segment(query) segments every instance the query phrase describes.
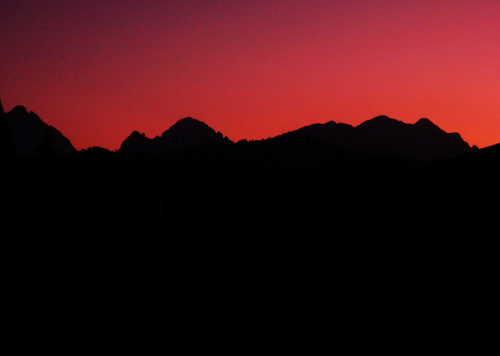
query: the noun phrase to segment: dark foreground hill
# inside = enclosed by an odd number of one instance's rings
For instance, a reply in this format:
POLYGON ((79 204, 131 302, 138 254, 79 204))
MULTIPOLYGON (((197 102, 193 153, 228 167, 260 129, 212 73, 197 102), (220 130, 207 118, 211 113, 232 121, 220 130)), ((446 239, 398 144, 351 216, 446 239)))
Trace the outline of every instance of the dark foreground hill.
POLYGON ((41 338, 91 348, 105 344, 130 351, 135 344, 142 350, 150 345, 172 353, 200 353, 212 349, 215 353, 268 355, 289 354, 323 355, 383 353, 400 355, 489 354, 498 353, 499 267, 483 250, 480 260, 474 257, 475 247, 486 246, 496 230, 500 154, 495 147, 471 152, 447 161, 428 162, 349 151, 297 131, 268 140, 225 145, 209 144, 159 155, 133 155, 96 150, 63 157, 20 159, 20 179, 5 189, 4 204, 10 208, 4 213, 2 251, 5 270, 2 287, 15 326, 34 329, 41 338))

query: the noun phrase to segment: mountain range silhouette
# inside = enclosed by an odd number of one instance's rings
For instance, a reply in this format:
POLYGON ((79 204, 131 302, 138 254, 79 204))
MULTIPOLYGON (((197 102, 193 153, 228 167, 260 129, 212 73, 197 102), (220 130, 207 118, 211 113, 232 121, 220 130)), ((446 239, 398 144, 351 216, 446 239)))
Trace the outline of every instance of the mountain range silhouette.
POLYGON ((493 238, 498 218, 495 205, 499 200, 500 145, 479 149, 472 148, 456 134, 447 133, 425 118, 409 125, 382 115, 356 126, 333 122, 311 125, 269 139, 233 142, 201 121, 186 117, 152 140, 135 131, 125 139, 118 153, 99 148, 75 151, 62 135, 20 106, 0 118, 5 175, 12 175, 1 196, 5 205, 0 246, 2 272, 1 295, 6 298, 6 314, 13 314, 11 325, 25 323, 41 334, 50 321, 62 327, 50 333, 68 341, 91 330, 111 339, 113 333, 136 340, 141 333, 154 336, 172 354, 176 344, 193 354, 205 353, 208 345, 216 351, 226 347, 230 354, 368 354, 379 351, 386 354, 498 354, 500 268, 481 252, 479 262, 469 251, 493 238), (15 121, 16 130, 10 130, 7 121, 15 121), (17 157, 12 158, 16 140, 17 157))
MULTIPOLYGON (((475 149, 463 140, 458 133, 447 133, 427 119, 420 119, 414 124, 409 124, 384 116, 378 116, 357 126, 332 121, 322 124, 313 124, 279 136, 295 137, 302 135, 318 140, 336 148, 345 151, 428 161, 446 159, 456 157, 475 149)), ((209 145, 232 144, 232 141, 221 133, 216 131, 203 122, 188 117, 178 121, 159 136, 150 139, 144 134, 134 130, 122 143, 118 152, 127 154, 148 153, 157 154, 189 149, 209 145)), ((16 106, 5 116, 18 156, 37 156, 44 150, 57 155, 65 156, 76 152, 69 140, 53 127, 44 123, 34 112, 28 112, 23 106, 16 106)))
MULTIPOLYGON (((456 157, 472 150, 470 146, 463 140, 458 133, 447 133, 427 119, 421 119, 413 125, 383 116, 378 116, 355 127, 347 124, 337 123, 331 121, 324 124, 314 124, 282 135, 289 136, 305 135, 319 140, 342 150, 355 152, 422 160, 438 160, 456 157)), ((126 153, 161 153, 211 144, 233 143, 228 138, 217 132, 204 123, 189 117, 179 121, 160 136, 152 139, 147 138, 144 134, 134 131, 122 144, 119 151, 126 153)))
POLYGON ((304 127, 296 131, 322 140, 339 148, 349 151, 424 160, 440 160, 455 157, 470 151, 471 147, 463 140, 458 133, 447 133, 427 119, 420 119, 414 124, 409 124, 384 116, 378 116, 355 127, 346 124, 331 122, 323 124, 316 124, 304 127))

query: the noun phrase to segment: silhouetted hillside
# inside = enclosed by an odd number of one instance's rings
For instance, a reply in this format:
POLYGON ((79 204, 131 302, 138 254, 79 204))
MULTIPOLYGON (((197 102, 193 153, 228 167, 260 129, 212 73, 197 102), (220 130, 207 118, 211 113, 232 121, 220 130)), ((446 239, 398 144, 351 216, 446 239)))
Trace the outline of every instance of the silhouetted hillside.
POLYGON ((320 139, 343 150, 413 159, 428 160, 440 160, 455 157, 473 150, 467 143, 463 141, 458 133, 447 133, 427 119, 420 119, 416 124, 407 124, 383 115, 364 122, 356 127, 331 121, 325 124, 318 124, 307 126, 296 131, 298 131, 320 139))
POLYGON ((188 117, 180 120, 163 133, 161 136, 150 139, 143 134, 135 131, 128 137, 124 140, 118 152, 129 153, 163 153, 171 151, 187 149, 210 144, 232 143, 227 137, 225 137, 219 132, 217 132, 204 123, 190 117, 188 117))
POLYGON ((6 114, 7 124, 9 128, 17 155, 23 157, 31 157, 41 155, 53 154, 57 155, 66 156, 76 151, 69 140, 65 137, 55 128, 44 123, 39 116, 32 112, 28 112, 23 106, 16 106, 11 111, 6 114))

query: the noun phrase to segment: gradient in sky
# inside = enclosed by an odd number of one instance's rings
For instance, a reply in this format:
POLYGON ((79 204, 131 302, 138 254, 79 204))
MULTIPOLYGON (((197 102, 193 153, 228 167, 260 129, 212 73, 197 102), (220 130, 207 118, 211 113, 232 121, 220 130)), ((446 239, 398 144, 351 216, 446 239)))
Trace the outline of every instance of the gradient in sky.
POLYGON ((483 147, 500 142, 500 1, 496 0, 358 0, 344 1, 260 0, 204 1, 178 0, 49 0, 3 0, 0 4, 0 97, 6 111, 17 105, 24 105, 66 135, 78 149, 96 145, 115 150, 134 129, 153 137, 159 135, 179 119, 191 116, 203 121, 233 140, 266 138, 310 124, 332 120, 356 125, 381 113, 412 124, 422 117, 427 117, 446 131, 458 131, 467 142, 483 147))

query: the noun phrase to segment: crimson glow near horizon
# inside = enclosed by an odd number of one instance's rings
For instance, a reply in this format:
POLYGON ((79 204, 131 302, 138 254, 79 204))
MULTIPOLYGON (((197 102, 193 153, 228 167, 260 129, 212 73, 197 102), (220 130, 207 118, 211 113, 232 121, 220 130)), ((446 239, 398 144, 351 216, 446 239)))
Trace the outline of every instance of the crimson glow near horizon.
POLYGON ((360 0, 344 1, 260 0, 206 1, 174 0, 167 1, 101 0, 72 1, 6 0, 0 4, 0 98, 6 111, 17 105, 23 105, 60 130, 78 149, 96 145, 115 150, 134 129, 152 137, 159 135, 179 119, 190 116, 203 121, 233 140, 266 138, 310 124, 332 120, 356 125, 381 113, 410 124, 425 116, 448 132, 459 132, 467 142, 483 147, 500 142, 500 2, 496 0, 440 0, 396 1, 360 0))

